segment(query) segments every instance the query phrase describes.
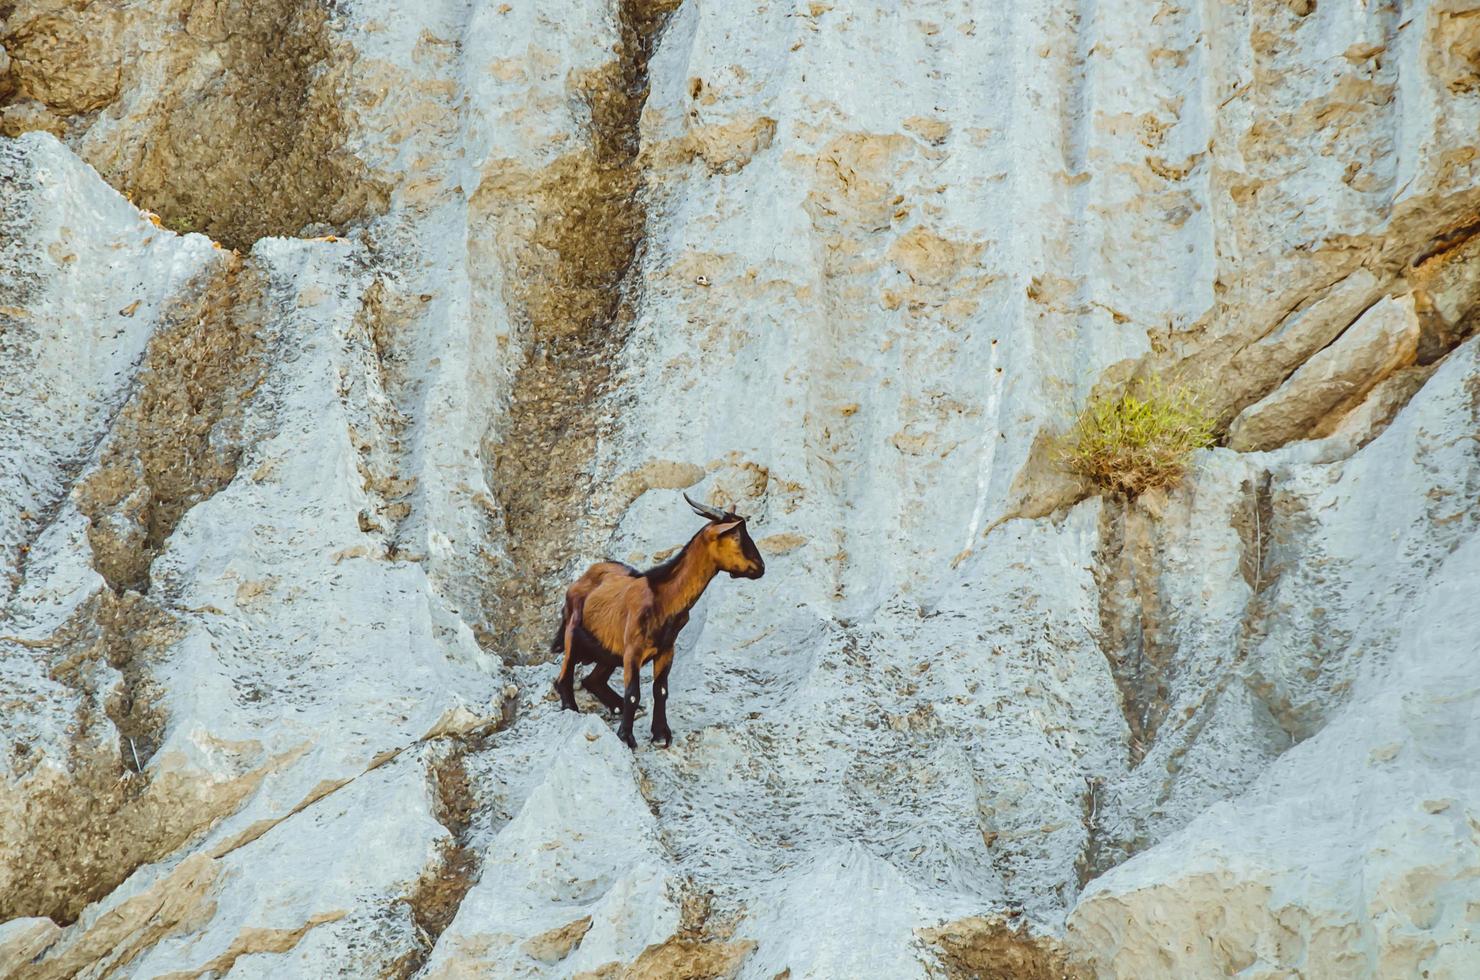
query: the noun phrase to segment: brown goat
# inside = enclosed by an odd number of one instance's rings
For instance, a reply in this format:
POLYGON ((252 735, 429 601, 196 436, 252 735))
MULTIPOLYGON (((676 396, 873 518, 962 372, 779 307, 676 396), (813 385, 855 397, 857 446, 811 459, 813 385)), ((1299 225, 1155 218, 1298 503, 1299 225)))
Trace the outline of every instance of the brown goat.
POLYGON ((688 614, 717 572, 724 571, 735 577, 758 579, 765 573, 764 562, 747 531, 744 517, 696 503, 685 494, 688 504, 709 522, 675 556, 643 573, 618 561, 593 564, 567 591, 560 626, 550 650, 565 655, 555 685, 564 709, 578 710, 574 696, 574 674, 577 663, 596 664, 581 684, 610 710, 620 712, 619 738, 635 750, 632 726, 640 700, 639 674, 643 665, 654 662, 652 741, 670 745, 672 737, 666 718, 668 682, 676 638, 688 621, 688 614), (625 695, 620 696, 610 688, 607 680, 619 665, 624 671, 625 695))

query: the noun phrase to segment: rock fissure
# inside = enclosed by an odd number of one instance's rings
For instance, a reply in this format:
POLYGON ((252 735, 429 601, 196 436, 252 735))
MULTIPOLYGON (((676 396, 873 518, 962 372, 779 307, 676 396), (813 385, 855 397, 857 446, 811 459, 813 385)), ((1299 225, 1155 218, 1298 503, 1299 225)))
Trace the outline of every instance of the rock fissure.
POLYGON ((132 396, 114 422, 96 469, 84 478, 77 492, 78 507, 89 520, 88 536, 95 566, 115 594, 150 592, 150 565, 187 511, 225 487, 234 477, 244 447, 236 428, 262 373, 256 315, 252 312, 260 287, 249 265, 232 255, 222 272, 185 293, 189 297, 168 313, 148 345, 132 396))
POLYGON ((1257 478, 1251 478, 1243 483, 1244 504, 1233 512, 1233 525, 1240 538, 1239 572, 1250 589, 1250 602, 1252 606, 1277 577, 1277 573, 1266 576, 1274 527, 1273 498, 1272 490, 1273 474, 1265 469, 1257 478))
POLYGON ((1085 776, 1086 787, 1081 802, 1081 819, 1085 832, 1085 839, 1075 863, 1078 886, 1082 890, 1087 883, 1119 861, 1108 855, 1101 822, 1104 790, 1104 782, 1100 777, 1085 776))
POLYGON ((1426 248, 1411 260, 1410 265, 1415 268, 1420 267, 1431 260, 1467 246, 1480 232, 1480 218, 1462 224, 1432 237, 1426 248))
POLYGON ((370 506, 357 516, 361 531, 376 534, 384 544, 386 556, 393 560, 403 557, 402 530, 412 512, 412 499, 419 480, 408 472, 410 458, 405 444, 413 421, 405 405, 408 400, 407 383, 403 373, 407 355, 401 335, 412 316, 406 299, 387 283, 386 277, 377 277, 365 291, 352 334, 352 350, 358 355, 362 372, 351 372, 342 382, 347 386, 363 385, 370 390, 361 401, 369 406, 366 432, 351 427, 351 440, 357 452, 357 468, 370 506))
POLYGON ((917 934, 939 959, 948 980, 977 980, 981 978, 1013 978, 1017 980, 1086 980, 1091 974, 1053 937, 1033 935, 1024 922, 1012 923, 972 915, 937 927, 917 930, 917 934))
POLYGON ((136 771, 143 770, 160 739, 164 721, 146 695, 152 685, 142 651, 134 649, 147 620, 167 621, 169 616, 151 595, 150 567, 188 510, 223 489, 234 478, 243 448, 238 428, 242 414, 261 377, 261 346, 252 309, 258 290, 255 274, 233 255, 220 272, 185 292, 188 298, 169 311, 147 347, 132 396, 114 420, 96 467, 79 482, 74 497, 87 520, 93 567, 102 575, 112 596, 100 604, 98 621, 108 662, 123 675, 122 692, 109 705, 120 735, 120 756, 136 771))

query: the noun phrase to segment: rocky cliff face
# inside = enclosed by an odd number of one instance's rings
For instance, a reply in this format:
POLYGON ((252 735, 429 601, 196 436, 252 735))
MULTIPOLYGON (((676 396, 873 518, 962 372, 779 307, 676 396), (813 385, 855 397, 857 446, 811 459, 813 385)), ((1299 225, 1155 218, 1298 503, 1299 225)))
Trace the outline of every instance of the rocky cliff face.
POLYGON ((0 973, 18 977, 232 977, 1474 976, 1480 969, 1480 339, 1480 16, 1464 2, 1031 5, 565 0, 456 3, 34 0, 0 8, 0 973), (695 529, 677 489, 747 512, 770 569, 760 582, 715 580, 681 640, 672 679, 674 747, 628 752, 584 692, 582 716, 557 711, 546 650, 563 584, 596 556, 650 564, 695 529), (1057 465, 1052 441, 1092 393, 1153 372, 1202 386, 1218 414, 1221 447, 1199 452, 1181 488, 1131 501, 1097 495, 1057 465))

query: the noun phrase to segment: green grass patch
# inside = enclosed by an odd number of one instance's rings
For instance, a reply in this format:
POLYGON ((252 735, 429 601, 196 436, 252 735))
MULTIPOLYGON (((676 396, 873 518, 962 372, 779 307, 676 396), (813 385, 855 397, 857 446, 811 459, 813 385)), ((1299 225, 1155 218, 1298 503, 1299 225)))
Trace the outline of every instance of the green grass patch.
POLYGON ((1192 451, 1213 444, 1214 420, 1203 405, 1198 393, 1184 385, 1167 385, 1156 376, 1131 383, 1119 394, 1094 397, 1062 441, 1061 456, 1066 465, 1104 490, 1135 496, 1152 489, 1169 489, 1181 481, 1192 451))

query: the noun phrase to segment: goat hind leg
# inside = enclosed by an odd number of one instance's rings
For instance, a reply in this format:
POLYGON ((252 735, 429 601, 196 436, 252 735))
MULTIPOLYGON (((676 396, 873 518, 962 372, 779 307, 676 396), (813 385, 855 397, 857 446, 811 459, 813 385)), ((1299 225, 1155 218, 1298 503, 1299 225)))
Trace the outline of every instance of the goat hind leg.
POLYGON ((614 661, 598 661, 597 666, 581 681, 582 687, 598 699, 606 709, 615 714, 621 711, 622 697, 610 687, 608 681, 617 665, 614 661))
POLYGON ((574 630, 578 620, 578 613, 568 613, 564 635, 564 657, 560 672, 555 683, 555 688, 560 697, 562 710, 579 711, 574 695, 575 658, 574 653, 574 630))

